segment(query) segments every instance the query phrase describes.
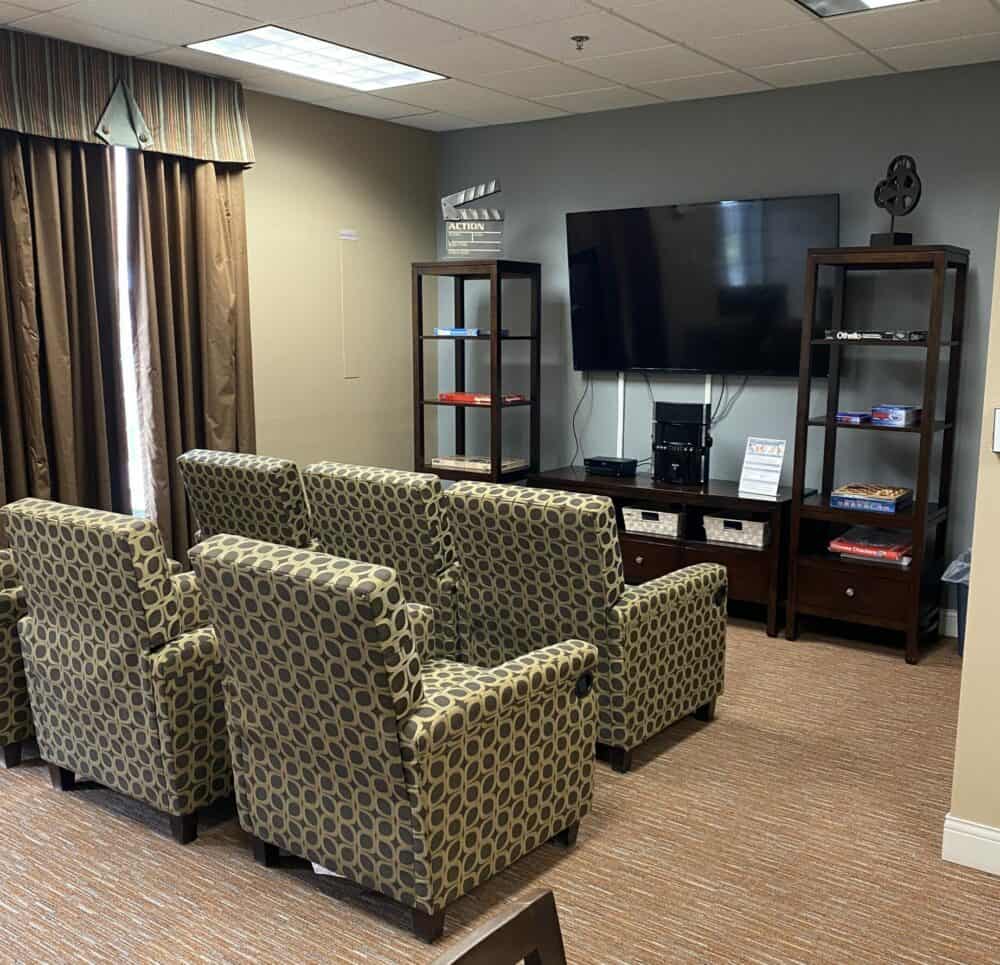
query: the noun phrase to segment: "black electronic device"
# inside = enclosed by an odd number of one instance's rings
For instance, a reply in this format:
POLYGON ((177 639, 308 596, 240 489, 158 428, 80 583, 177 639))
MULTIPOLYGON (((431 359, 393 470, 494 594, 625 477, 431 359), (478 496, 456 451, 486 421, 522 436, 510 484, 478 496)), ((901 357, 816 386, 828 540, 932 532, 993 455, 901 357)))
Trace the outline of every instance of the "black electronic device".
POLYGON ((626 458, 605 456, 584 458, 585 471, 590 474, 621 478, 630 478, 635 476, 637 472, 637 460, 626 458))
MULTIPOLYGON (((839 195, 828 195, 623 209, 566 214, 574 369, 584 371, 652 370, 717 374, 798 376, 808 248, 835 248, 839 243, 839 195)), ((816 301, 816 335, 831 324, 833 313, 833 274, 821 272, 816 301)), ((813 376, 828 374, 829 351, 813 352, 813 376)))
POLYGON ((709 482, 711 438, 711 406, 707 404, 657 402, 654 409, 653 462, 653 476, 656 481, 684 486, 705 485, 709 482))

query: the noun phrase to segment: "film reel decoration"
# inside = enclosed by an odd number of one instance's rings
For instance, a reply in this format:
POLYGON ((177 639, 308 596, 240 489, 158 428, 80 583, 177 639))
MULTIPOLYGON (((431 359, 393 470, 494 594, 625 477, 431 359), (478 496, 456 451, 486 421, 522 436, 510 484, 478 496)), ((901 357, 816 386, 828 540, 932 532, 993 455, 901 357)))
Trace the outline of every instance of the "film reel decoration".
POLYGON ((891 217, 890 233, 872 236, 872 245, 889 245, 912 244, 912 235, 895 232, 895 218, 910 215, 920 202, 922 191, 922 183, 918 173, 915 159, 908 155, 899 155, 890 162, 885 178, 877 183, 874 193, 874 201, 877 207, 889 213, 891 217))

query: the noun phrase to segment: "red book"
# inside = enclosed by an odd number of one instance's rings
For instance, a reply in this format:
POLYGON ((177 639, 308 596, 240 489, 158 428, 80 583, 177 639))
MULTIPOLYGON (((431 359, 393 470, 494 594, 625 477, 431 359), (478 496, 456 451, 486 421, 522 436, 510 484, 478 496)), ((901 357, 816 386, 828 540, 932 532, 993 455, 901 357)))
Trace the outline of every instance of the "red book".
POLYGON ((912 541, 908 540, 898 532, 877 529, 872 527, 855 527, 830 542, 829 549, 834 552, 866 557, 879 560, 898 561, 912 554, 912 541))
MULTIPOLYGON (((443 392, 439 394, 439 401, 487 406, 491 404, 493 397, 489 394, 462 392, 443 392)), ((517 393, 503 395, 504 404, 525 401, 524 396, 517 393)))

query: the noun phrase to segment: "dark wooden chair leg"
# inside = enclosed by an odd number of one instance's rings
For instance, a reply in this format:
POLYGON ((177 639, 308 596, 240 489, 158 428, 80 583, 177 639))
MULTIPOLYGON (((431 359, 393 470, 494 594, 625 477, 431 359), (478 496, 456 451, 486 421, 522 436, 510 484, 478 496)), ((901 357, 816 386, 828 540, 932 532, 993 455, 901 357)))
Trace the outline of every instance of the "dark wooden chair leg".
POLYGON ((695 718, 700 721, 707 722, 711 722, 716 717, 716 699, 714 698, 699 707, 694 713, 695 718))
POLYGON ((172 836, 179 845, 186 845, 196 840, 198 828, 198 811, 183 815, 170 815, 170 827, 172 836))
POLYGON ((22 757, 22 743, 18 741, 0 747, 0 761, 5 769, 11 769, 16 767, 21 763, 22 757))
POLYGON ((264 841, 254 836, 251 836, 253 854, 256 862, 267 868, 272 868, 278 866, 280 855, 280 850, 277 846, 264 841))
POLYGON ((632 750, 621 747, 611 747, 609 758, 612 769, 619 773, 626 773, 631 769, 632 763, 632 750))
POLYGON ((572 847, 576 843, 579 831, 580 823, 576 822, 555 835, 552 840, 557 843, 567 848, 572 847))
POLYGON ((72 771, 50 763, 48 766, 51 783, 54 789, 61 791, 72 791, 76 789, 76 776, 72 771))
POLYGON ((412 929, 416 937, 429 944, 434 942, 443 935, 445 916, 445 910, 443 909, 433 914, 429 914, 417 909, 411 909, 412 929))

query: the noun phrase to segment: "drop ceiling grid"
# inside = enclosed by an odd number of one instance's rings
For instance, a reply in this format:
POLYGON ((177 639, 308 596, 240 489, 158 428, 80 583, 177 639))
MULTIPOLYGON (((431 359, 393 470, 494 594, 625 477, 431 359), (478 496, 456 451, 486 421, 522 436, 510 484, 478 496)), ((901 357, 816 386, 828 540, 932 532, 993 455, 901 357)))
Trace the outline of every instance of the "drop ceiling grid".
POLYGON ((346 111, 439 130, 556 117, 579 112, 812 83, 1000 58, 1000 0, 931 0, 827 19, 815 17, 794 0, 727 0, 417 0, 0 0, 0 24, 233 77, 254 89, 346 111), (357 92, 190 51, 184 44, 271 23, 448 75, 449 79, 361 96, 357 92), (570 36, 589 32, 591 40, 578 52, 570 36))

